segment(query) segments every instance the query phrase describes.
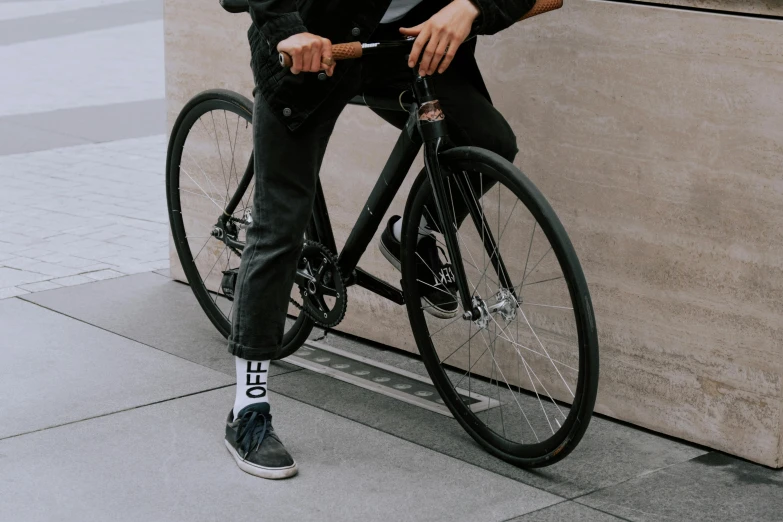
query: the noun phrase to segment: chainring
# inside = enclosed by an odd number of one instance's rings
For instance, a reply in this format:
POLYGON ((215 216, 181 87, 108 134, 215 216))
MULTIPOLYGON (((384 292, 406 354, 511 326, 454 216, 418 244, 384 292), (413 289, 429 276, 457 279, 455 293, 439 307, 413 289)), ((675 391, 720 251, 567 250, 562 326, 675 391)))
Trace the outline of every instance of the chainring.
POLYGON ((318 325, 325 328, 331 328, 339 324, 344 317, 347 309, 347 301, 346 282, 339 270, 336 256, 330 252, 328 248, 316 242, 307 240, 304 244, 297 266, 297 275, 304 275, 308 280, 305 286, 298 284, 303 303, 299 305, 292 298, 291 302, 318 325))

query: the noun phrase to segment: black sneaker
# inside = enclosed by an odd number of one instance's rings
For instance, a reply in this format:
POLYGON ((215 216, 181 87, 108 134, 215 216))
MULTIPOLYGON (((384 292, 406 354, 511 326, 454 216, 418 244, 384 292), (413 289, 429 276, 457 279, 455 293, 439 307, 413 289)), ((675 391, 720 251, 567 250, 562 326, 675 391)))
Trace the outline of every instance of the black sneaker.
MULTIPOLYGON (((446 319, 454 317, 458 313, 459 303, 457 297, 458 292, 451 264, 442 260, 441 256, 446 257, 445 252, 438 245, 434 234, 430 233, 419 239, 417 246, 417 260, 419 264, 417 272, 420 280, 420 291, 422 303, 424 310, 434 316, 446 319)), ((396 269, 401 270, 401 247, 400 243, 393 234, 393 226, 402 217, 393 215, 389 220, 381 236, 379 247, 382 254, 396 269)))
POLYGON ((297 473, 297 465, 285 448, 272 427, 271 420, 270 407, 268 403, 255 403, 247 406, 240 411, 235 420, 233 416, 233 410, 229 413, 226 426, 225 444, 241 470, 256 476, 269 479, 281 479, 293 476, 297 473))

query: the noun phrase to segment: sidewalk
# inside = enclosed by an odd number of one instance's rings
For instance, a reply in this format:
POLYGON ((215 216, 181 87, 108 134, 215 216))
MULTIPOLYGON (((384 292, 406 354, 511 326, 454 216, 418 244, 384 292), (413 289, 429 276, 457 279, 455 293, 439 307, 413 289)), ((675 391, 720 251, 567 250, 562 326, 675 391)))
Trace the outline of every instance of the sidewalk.
MULTIPOLYGON (((3 333, 3 349, 0 353, 0 445, 1 465, 0 520, 258 520, 397 520, 534 521, 557 520, 780 520, 783 475, 779 472, 596 417, 575 453, 553 467, 528 471, 517 469, 487 455, 449 417, 283 362, 273 363, 270 383, 276 426, 301 466, 300 476, 284 482, 261 481, 238 470, 222 444, 223 421, 233 401, 233 362, 222 339, 205 318, 187 286, 170 280, 164 273, 150 272, 42 292, 0 301, 0 329, 3 333)), ((423 365, 411 357, 329 333, 321 342, 414 372, 423 372, 423 365)))

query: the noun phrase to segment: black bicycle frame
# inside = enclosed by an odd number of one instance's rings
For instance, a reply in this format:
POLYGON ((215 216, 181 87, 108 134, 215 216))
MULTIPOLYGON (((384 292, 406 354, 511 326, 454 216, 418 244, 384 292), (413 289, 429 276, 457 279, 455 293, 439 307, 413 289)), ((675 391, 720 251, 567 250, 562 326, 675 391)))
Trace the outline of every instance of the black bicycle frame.
MULTIPOLYGON (((438 154, 453 147, 449 140, 443 113, 427 77, 420 77, 416 73, 412 84, 415 103, 408 105, 409 118, 397 141, 338 258, 338 265, 342 274, 347 277, 349 285, 356 284, 399 304, 404 304, 404 298, 401 290, 359 268, 358 263, 380 225, 382 220, 408 173, 423 144, 426 173, 431 184, 439 220, 442 224, 454 222, 449 214, 448 197, 438 159, 438 154)), ((455 231, 444 225, 443 235, 447 247, 464 310, 473 310, 472 292, 469 288, 455 231)), ((314 208, 315 222, 321 225, 317 231, 319 241, 336 253, 336 246, 331 227, 326 203, 319 181, 314 208)), ((404 110, 399 99, 385 96, 362 95, 354 98, 352 104, 388 109, 404 110)), ((468 208, 474 220, 483 220, 483 215, 477 206, 468 204, 468 208)), ((490 252, 495 251, 494 239, 490 238, 488 245, 490 252)))

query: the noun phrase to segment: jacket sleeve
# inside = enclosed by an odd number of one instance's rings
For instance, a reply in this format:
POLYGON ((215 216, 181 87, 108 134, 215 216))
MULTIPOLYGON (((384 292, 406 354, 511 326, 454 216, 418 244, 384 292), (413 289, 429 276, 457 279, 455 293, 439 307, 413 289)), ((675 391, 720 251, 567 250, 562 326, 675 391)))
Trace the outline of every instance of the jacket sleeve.
POLYGON ((472 34, 489 35, 494 34, 509 27, 521 19, 535 4, 535 0, 473 0, 474 4, 480 9, 481 13, 477 19, 471 32, 472 34))
POLYGON ((271 54, 275 54, 279 42, 295 34, 308 32, 297 9, 295 0, 248 0, 249 11, 254 24, 266 40, 271 54))

